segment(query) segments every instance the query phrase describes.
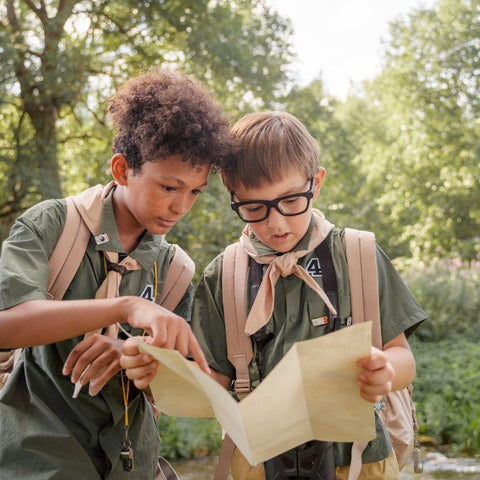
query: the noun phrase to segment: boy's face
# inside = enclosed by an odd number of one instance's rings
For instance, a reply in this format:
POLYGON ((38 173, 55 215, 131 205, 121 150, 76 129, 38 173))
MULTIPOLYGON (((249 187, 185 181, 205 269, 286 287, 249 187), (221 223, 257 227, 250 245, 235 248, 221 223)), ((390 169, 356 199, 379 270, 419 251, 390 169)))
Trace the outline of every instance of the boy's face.
POLYGON ((112 159, 112 172, 118 184, 123 187, 114 194, 119 206, 116 211, 117 223, 121 229, 118 212, 119 211, 122 223, 133 230, 147 230, 153 234, 166 234, 175 224, 192 206, 201 192, 207 185, 209 170, 209 165, 197 165, 193 167, 189 161, 182 161, 182 155, 177 154, 158 161, 144 163, 140 172, 135 173, 127 166, 125 158, 121 155, 115 155, 112 159))
MULTIPOLYGON (((268 216, 265 220, 249 224, 256 237, 266 245, 278 252, 284 253, 293 249, 306 233, 310 224, 311 214, 311 201, 309 207, 304 213, 294 216, 284 216, 275 208, 271 208, 268 216)), ((257 188, 246 188, 240 184, 235 190, 235 201, 239 202, 257 200, 274 200, 279 197, 293 194, 306 192, 310 185, 310 179, 295 170, 288 175, 281 181, 263 184, 257 188)), ((315 177, 314 182, 313 199, 318 196, 325 172, 322 168, 315 177)))

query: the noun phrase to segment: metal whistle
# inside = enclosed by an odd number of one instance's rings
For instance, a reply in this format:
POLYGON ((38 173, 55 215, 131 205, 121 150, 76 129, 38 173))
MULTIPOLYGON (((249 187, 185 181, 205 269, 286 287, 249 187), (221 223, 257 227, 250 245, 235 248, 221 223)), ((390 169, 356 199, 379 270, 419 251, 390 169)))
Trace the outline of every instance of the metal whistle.
POLYGON ((120 459, 122 463, 123 470, 127 472, 130 472, 134 470, 133 448, 129 447, 123 447, 120 453, 120 459))

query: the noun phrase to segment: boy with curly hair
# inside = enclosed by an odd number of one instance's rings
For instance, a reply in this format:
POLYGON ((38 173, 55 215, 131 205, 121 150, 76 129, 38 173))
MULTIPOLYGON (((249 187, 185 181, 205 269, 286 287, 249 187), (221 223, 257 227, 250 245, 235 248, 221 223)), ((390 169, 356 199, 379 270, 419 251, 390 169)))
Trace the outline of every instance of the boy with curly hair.
POLYGON ((26 347, 0 395, 0 477, 21 479, 116 479, 131 478, 149 480, 155 478, 159 449, 159 437, 154 413, 144 393, 131 385, 121 372, 119 361, 123 340, 119 335, 82 335, 120 322, 137 336, 146 331, 156 345, 176 349, 183 355, 192 354, 206 372, 208 366, 187 322, 192 302, 192 285, 188 288, 173 313, 156 304, 175 249, 163 237, 189 209, 207 185, 209 172, 224 166, 230 157, 234 143, 229 131, 229 123, 219 107, 202 86, 178 72, 158 69, 150 71, 128 81, 110 100, 109 111, 117 130, 114 140, 111 170, 114 181, 106 190, 101 210, 101 239, 92 235, 78 270, 62 300, 47 300, 47 281, 50 257, 61 234, 66 218, 66 199, 44 201, 30 209, 17 219, 3 247, 0 262, 0 349, 26 347), (123 274, 113 298, 98 295, 110 269, 119 269, 127 258, 134 269, 123 274), (119 461, 126 440, 134 452, 134 465, 119 461), (90 385, 72 399, 73 385, 90 385))

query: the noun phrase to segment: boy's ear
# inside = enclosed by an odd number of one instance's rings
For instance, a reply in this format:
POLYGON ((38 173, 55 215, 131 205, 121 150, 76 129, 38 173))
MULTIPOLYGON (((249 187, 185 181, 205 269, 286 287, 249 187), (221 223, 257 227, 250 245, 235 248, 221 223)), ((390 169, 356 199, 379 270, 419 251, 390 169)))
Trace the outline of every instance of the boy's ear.
POLYGON ((326 170, 322 167, 321 166, 319 170, 317 173, 314 178, 314 188, 313 197, 315 200, 318 196, 326 173, 326 170))
POLYGON ((116 182, 120 185, 125 185, 127 182, 129 167, 126 159, 124 155, 117 153, 112 157, 111 162, 111 167, 110 165, 112 175, 116 182))

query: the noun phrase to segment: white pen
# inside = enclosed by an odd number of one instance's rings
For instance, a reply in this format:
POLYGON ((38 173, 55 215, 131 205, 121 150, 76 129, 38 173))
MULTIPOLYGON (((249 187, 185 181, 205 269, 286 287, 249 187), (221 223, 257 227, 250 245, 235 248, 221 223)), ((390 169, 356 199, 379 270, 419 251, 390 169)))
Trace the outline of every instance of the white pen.
POLYGON ((80 376, 79 380, 75 383, 74 391, 72 397, 73 398, 77 398, 83 386, 83 385, 81 382, 82 379, 86 373, 89 368, 91 364, 89 363, 84 370, 80 376))

